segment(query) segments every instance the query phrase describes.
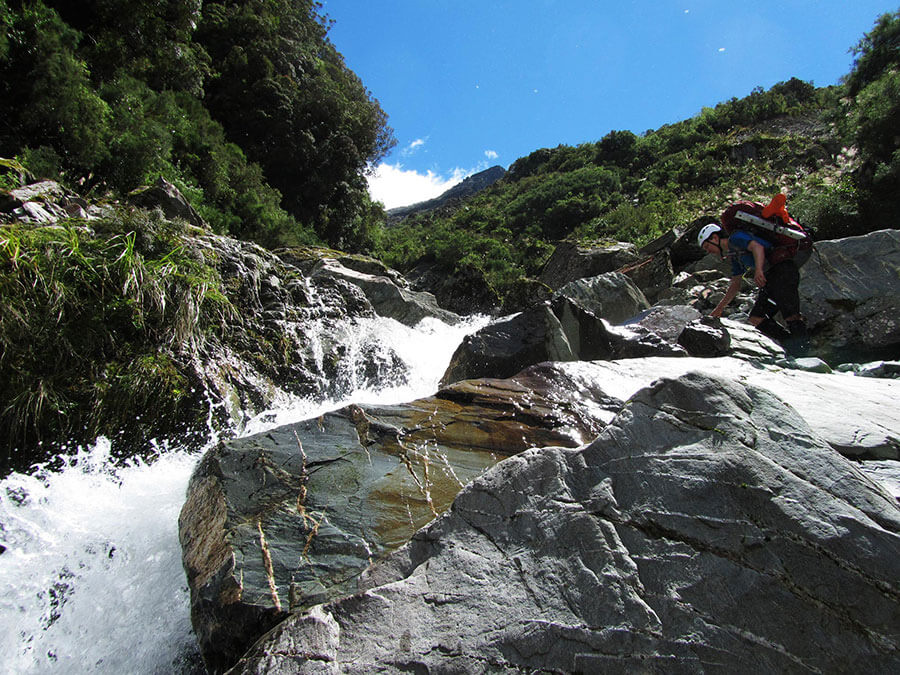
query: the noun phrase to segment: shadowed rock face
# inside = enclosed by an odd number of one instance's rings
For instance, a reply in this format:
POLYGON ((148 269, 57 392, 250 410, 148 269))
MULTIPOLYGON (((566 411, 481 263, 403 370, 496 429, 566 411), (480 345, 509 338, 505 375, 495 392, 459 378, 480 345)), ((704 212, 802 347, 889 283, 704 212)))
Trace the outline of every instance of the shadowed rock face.
POLYGON ((522 313, 494 323, 466 337, 454 353, 440 383, 447 384, 463 379, 483 377, 509 377, 534 364, 546 361, 570 361, 606 359, 655 355, 685 354, 684 349, 648 332, 642 334, 612 328, 600 317, 585 307, 582 300, 559 295, 551 301, 539 304, 522 313))
POLYGON ((800 289, 803 310, 816 337, 816 341, 824 350, 848 357, 897 355, 900 347, 900 230, 883 230, 862 236, 818 242, 813 255, 802 270, 800 289))
POLYGON ((703 672, 712 668, 740 672, 856 671, 894 673, 900 663, 900 511, 894 499, 828 446, 782 400, 755 386, 691 373, 676 380, 663 380, 635 395, 594 443, 579 449, 548 448, 528 450, 490 469, 461 492, 451 510, 366 575, 364 591, 290 617, 259 642, 234 668, 239 673, 376 671, 507 672, 542 670, 574 672, 703 672))
POLYGON ((639 257, 634 245, 622 242, 597 247, 583 247, 571 242, 565 241, 558 244, 542 272, 540 280, 555 290, 574 280, 602 275, 638 261, 639 257))
POLYGON ((374 561, 407 542, 415 531, 447 509, 461 488, 500 459, 536 446, 551 445, 577 446, 593 438, 623 402, 605 394, 575 371, 570 375, 549 365, 536 367, 513 379, 465 381, 407 405, 351 407, 244 439, 228 441, 206 455, 193 476, 179 524, 185 566, 191 588, 193 622, 207 665, 217 671, 230 667, 259 636, 294 611, 354 591, 359 574, 374 561))

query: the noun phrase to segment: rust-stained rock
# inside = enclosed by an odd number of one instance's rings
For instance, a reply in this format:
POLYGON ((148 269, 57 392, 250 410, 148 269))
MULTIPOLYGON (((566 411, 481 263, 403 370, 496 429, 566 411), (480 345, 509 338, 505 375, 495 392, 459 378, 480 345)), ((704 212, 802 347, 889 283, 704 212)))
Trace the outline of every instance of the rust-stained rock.
POLYGON ((498 460, 533 447, 555 446, 576 447, 592 440, 623 403, 572 371, 543 363, 509 379, 464 380, 431 396, 403 405, 349 406, 318 418, 274 429, 248 438, 225 441, 206 455, 192 478, 179 523, 184 562, 191 590, 192 620, 207 667, 216 673, 228 668, 257 638, 290 613, 355 590, 357 577, 372 562, 407 542, 413 533, 449 507, 459 490, 498 460))

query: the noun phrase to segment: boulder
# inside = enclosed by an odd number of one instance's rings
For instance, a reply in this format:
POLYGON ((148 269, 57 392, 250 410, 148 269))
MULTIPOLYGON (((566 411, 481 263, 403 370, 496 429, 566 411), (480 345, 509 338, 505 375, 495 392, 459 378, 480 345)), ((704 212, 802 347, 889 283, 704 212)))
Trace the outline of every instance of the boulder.
POLYGON ((896 672, 900 662, 900 509, 892 496, 832 449, 781 399, 753 385, 696 373, 658 383, 637 393, 592 444, 577 449, 549 448, 527 450, 487 471, 459 493, 450 510, 364 576, 361 592, 291 615, 255 645, 236 665, 235 673, 351 671, 410 672, 706 672, 896 672))
POLYGON ((896 358, 900 348, 900 229, 876 231, 862 236, 817 242, 812 256, 802 269, 800 287, 802 311, 806 317, 817 349, 844 360, 857 361, 870 357, 879 358, 896 358))
POLYGON ((674 270, 680 271, 702 259, 706 256, 705 252, 697 246, 697 235, 703 226, 718 219, 717 217, 703 216, 695 220, 682 230, 678 231, 669 249, 674 270))
POLYGON ((701 318, 701 313, 691 306, 683 305, 671 305, 667 306, 657 306, 636 315, 624 323, 628 327, 638 325, 657 334, 666 341, 674 343, 687 325, 692 322, 701 318))
MULTIPOLYGON (((546 361, 633 359, 661 356, 686 356, 690 351, 680 343, 681 333, 700 315, 694 308, 683 306, 653 307, 620 326, 611 326, 582 307, 579 301, 559 295, 553 301, 535 306, 523 313, 494 322, 465 337, 454 353, 440 383, 445 384, 470 378, 491 377, 510 377, 528 366, 546 361)), ((772 363, 785 356, 783 348, 747 324, 724 319, 706 327, 699 323, 688 346, 700 356, 736 355, 755 363, 772 363)))
POLYGON ((379 316, 394 319, 405 325, 414 326, 424 318, 435 318, 449 324, 459 323, 460 316, 441 308, 431 293, 409 290, 388 276, 354 269, 333 258, 324 257, 311 269, 310 278, 314 280, 325 278, 342 280, 355 285, 361 289, 379 316))
POLYGON ((550 300, 555 295, 551 288, 538 280, 521 277, 513 283, 504 296, 499 315, 506 316, 525 311, 533 306, 550 300))
POLYGON ((724 356, 729 352, 731 345, 731 339, 730 334, 719 319, 704 317, 700 319, 689 323, 678 336, 678 343, 683 346, 691 356, 708 357, 724 356))
POLYGON ((540 281, 555 290, 572 281, 587 277, 593 277, 613 271, 637 261, 638 255, 634 245, 626 242, 611 242, 606 244, 587 247, 568 241, 563 241, 558 243, 540 275, 540 281))
POLYGON ((42 180, 8 190, 0 190, 0 212, 8 213, 11 218, 17 221, 41 225, 49 225, 73 217, 87 219, 95 217, 97 209, 90 215, 86 210, 87 202, 67 190, 56 181, 42 180))
POLYGON ((471 380, 440 391, 437 395, 399 406, 352 406, 310 420, 242 439, 226 441, 206 454, 192 477, 179 522, 184 564, 190 585, 192 620, 204 660, 211 671, 219 672, 231 666, 253 642, 291 612, 355 591, 357 577, 370 563, 407 542, 416 530, 447 509, 460 488, 497 460, 535 446, 556 445, 575 447, 593 439, 623 404, 574 372, 570 375, 547 364, 508 380, 471 380))
POLYGON ((539 304, 522 313, 491 324, 466 337, 454 353, 440 383, 446 384, 465 379, 484 377, 506 378, 512 376, 528 366, 545 361, 569 361, 608 358, 613 355, 613 339, 606 324, 578 303, 563 296, 557 296, 554 300, 539 304))
POLYGON ((573 301, 596 316, 615 324, 621 323, 651 306, 642 292, 627 276, 617 272, 611 272, 596 276, 583 278, 568 283, 555 292, 554 297, 564 297, 573 301))
POLYGON ((660 295, 669 289, 672 285, 674 274, 669 251, 664 249, 655 254, 630 265, 620 268, 618 271, 630 278, 650 302, 656 302, 660 295))
POLYGON ((896 378, 900 379, 900 361, 876 361, 862 364, 842 364, 836 369, 842 372, 852 372, 859 376, 880 378, 885 377, 896 378))
POLYGON ((466 265, 456 269, 447 269, 435 264, 423 264, 406 275, 412 289, 432 293, 441 307, 461 315, 482 314, 495 314, 502 303, 500 298, 485 277, 483 271, 471 265, 466 265))
POLYGON ((670 249, 682 234, 681 230, 675 228, 655 238, 646 244, 640 247, 638 251, 639 255, 652 255, 670 249))
POLYGON ((205 224, 200 216, 189 202, 182 194, 177 187, 160 176, 152 186, 143 186, 130 193, 129 200, 137 206, 150 209, 159 208, 168 219, 180 218, 199 228, 205 228, 205 224))

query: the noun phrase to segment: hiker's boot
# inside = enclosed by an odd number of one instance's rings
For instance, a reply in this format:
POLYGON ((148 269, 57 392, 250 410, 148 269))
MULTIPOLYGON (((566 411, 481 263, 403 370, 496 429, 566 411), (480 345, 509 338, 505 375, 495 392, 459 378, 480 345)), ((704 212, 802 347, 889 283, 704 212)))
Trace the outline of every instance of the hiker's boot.
POLYGON ((790 331, 788 339, 783 343, 787 353, 792 356, 804 356, 809 353, 811 346, 805 321, 801 319, 786 322, 790 331))
POLYGON ((791 333, 780 324, 771 318, 767 318, 756 325, 757 329, 764 334, 780 344, 782 344, 791 338, 791 333))

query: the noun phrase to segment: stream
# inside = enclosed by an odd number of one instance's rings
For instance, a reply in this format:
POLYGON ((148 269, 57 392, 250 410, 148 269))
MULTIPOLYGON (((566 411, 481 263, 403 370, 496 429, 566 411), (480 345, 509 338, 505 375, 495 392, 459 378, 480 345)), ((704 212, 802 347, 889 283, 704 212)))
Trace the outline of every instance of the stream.
MULTIPOLYGON (((159 441, 154 459, 115 461, 109 439, 99 437, 92 446, 73 449, 28 474, 14 473, 0 481, 0 590, 0 673, 204 673, 191 628, 189 593, 181 561, 177 523, 189 478, 202 453, 187 451, 175 440, 159 441)), ((433 394, 455 348, 465 335, 484 325, 488 319, 480 317, 454 327, 429 319, 412 329, 390 319, 363 319, 348 333, 358 340, 376 340, 397 350, 407 370, 405 382, 346 392, 340 399, 316 400, 284 396, 274 408, 248 419, 237 435, 244 436, 315 416, 350 403, 402 403, 433 394)), ((219 434, 210 429, 205 450, 219 442, 219 434)), ((348 354, 365 353, 351 348, 348 354)))

